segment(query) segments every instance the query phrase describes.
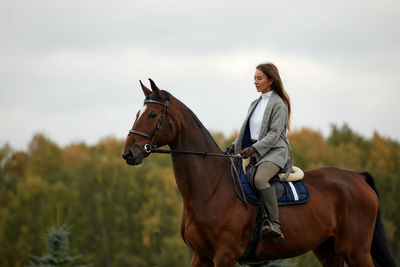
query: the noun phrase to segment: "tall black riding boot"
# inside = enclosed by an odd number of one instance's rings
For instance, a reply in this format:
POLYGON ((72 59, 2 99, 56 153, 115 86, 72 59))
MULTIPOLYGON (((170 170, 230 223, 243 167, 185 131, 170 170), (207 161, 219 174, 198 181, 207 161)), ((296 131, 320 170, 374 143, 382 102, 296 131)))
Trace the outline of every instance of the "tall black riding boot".
POLYGON ((280 229, 279 210, 276 196, 275 191, 273 187, 262 189, 258 191, 262 202, 264 205, 270 224, 266 225, 262 228, 262 232, 270 238, 276 243, 283 242, 285 238, 284 237, 280 229))

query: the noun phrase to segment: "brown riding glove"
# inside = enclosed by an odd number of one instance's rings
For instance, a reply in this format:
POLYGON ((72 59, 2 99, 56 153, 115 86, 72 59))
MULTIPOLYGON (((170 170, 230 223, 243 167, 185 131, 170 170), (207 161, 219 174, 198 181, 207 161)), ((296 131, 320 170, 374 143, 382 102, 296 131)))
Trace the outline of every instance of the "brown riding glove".
POLYGON ((251 157, 256 151, 256 149, 252 146, 250 146, 246 148, 241 151, 240 150, 240 155, 245 159, 251 157))

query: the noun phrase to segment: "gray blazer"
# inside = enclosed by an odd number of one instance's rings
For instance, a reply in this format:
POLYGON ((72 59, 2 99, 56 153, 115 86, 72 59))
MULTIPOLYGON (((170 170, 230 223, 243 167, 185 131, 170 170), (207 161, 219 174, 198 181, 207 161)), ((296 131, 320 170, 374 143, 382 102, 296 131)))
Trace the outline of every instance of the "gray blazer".
MULTIPOLYGON (((269 161, 274 163, 283 169, 288 159, 288 146, 285 140, 286 138, 286 125, 288 118, 288 111, 287 107, 279 95, 274 90, 267 104, 263 117, 261 129, 256 143, 252 145, 257 151, 257 165, 263 162, 269 161)), ((247 123, 251 115, 261 98, 261 97, 251 103, 248 113, 244 122, 240 129, 237 139, 234 141, 236 154, 242 150, 242 142, 247 123)))

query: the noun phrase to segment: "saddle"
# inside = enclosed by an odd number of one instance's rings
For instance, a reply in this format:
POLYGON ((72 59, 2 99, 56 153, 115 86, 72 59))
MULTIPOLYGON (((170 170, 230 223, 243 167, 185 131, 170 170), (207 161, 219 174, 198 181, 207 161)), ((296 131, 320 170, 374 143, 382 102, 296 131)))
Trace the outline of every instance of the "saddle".
MULTIPOLYGON (((286 180, 284 176, 288 172, 284 169, 269 181, 271 185, 275 190, 279 206, 280 205, 289 205, 306 203, 310 198, 308 190, 302 181, 304 174, 300 168, 293 166, 292 171, 286 180)), ((257 166, 254 161, 247 160, 239 160, 239 166, 238 170, 241 183, 245 196, 249 203, 255 205, 259 205, 260 201, 254 182, 254 178, 257 166)))

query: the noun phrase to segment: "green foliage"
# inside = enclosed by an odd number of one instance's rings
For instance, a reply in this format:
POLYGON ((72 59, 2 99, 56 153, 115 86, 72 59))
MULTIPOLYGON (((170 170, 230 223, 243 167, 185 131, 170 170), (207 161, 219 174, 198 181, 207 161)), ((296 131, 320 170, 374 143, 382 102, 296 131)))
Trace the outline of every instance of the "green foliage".
MULTIPOLYGON (((179 227, 182 210, 181 197, 175 183, 170 157, 165 155, 150 155, 140 167, 127 166, 120 156, 124 141, 109 137, 92 146, 81 143, 60 147, 43 135, 37 134, 32 139, 27 151, 16 151, 7 144, 0 148, 0 266, 20 267, 28 265, 30 255, 40 255, 46 249, 42 241, 41 233, 45 232, 50 226, 65 224, 73 226, 74 232, 70 239, 71 255, 82 254, 81 262, 91 262, 95 266, 134 266, 138 267, 157 266, 189 266, 191 253, 182 240, 179 227)), ((326 139, 318 132, 306 128, 292 132, 289 136, 295 155, 295 164, 303 169, 309 169, 328 165, 356 171, 368 171, 374 176, 380 196, 381 211, 389 243, 397 262, 400 263, 400 214, 398 206, 400 199, 400 146, 398 142, 383 137, 376 133, 369 139, 362 137, 345 125, 341 127, 332 126, 331 135, 326 139)), ((298 267, 307 266, 321 266, 311 252, 302 256, 280 262, 274 262, 280 266, 291 264, 298 267)), ((215 134, 217 143, 223 149, 233 141, 235 134, 226 139, 222 133, 215 134)))
POLYGON ((36 256, 30 256, 31 260, 29 263, 28 267, 47 267, 62 266, 66 267, 71 266, 80 267, 84 267, 87 265, 75 265, 75 262, 81 257, 80 255, 72 256, 68 256, 69 248, 69 235, 70 233, 66 226, 62 226, 58 228, 53 228, 49 229, 45 236, 45 241, 47 249, 47 253, 40 257, 36 256))

